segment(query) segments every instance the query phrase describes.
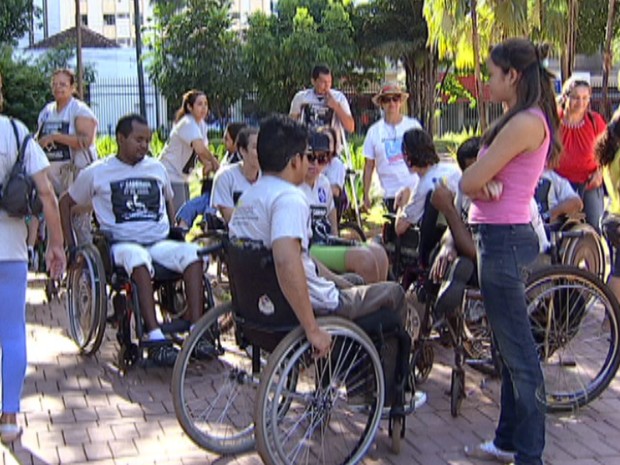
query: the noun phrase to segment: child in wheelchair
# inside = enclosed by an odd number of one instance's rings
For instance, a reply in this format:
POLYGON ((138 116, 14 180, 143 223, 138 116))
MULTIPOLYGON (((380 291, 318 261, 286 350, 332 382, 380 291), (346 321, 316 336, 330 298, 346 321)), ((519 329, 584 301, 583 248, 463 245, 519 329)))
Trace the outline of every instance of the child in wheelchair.
POLYGON ((342 241, 338 239, 338 222, 333 193, 328 178, 322 174, 324 169, 329 163, 335 153, 335 146, 336 142, 331 131, 311 132, 309 152, 307 156, 308 162, 308 167, 304 182, 300 186, 310 205, 313 234, 310 256, 335 273, 355 273, 362 277, 365 283, 373 283, 387 280, 388 264, 387 254, 384 249, 377 244, 371 243, 363 244, 342 241))
MULTIPOLYGON (((148 347, 149 357, 158 365, 173 366, 178 351, 167 339, 160 327, 156 315, 152 280, 159 265, 171 272, 181 275, 185 286, 189 323, 194 324, 203 313, 203 301, 202 260, 198 255, 198 245, 168 239, 170 228, 170 219, 174 217, 171 201, 173 194, 167 173, 159 161, 147 156, 151 133, 146 120, 138 115, 127 115, 120 119, 116 128, 118 151, 117 155, 100 160, 83 170, 60 202, 63 230, 70 258, 76 254, 70 219, 73 206, 92 204, 99 227, 111 238, 111 253, 115 266, 122 268, 136 285, 140 314, 145 324, 144 347, 148 347)), ((209 349, 205 348, 205 356, 209 356, 209 349)))

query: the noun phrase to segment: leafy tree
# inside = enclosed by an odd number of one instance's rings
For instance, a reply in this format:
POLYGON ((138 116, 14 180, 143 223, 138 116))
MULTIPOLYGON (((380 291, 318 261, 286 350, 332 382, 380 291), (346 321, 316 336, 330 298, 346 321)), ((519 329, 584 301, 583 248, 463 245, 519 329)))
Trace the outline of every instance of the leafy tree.
POLYGON ((26 59, 14 61, 11 47, 2 47, 0 51, 0 74, 2 74, 3 82, 4 108, 3 113, 20 119, 32 130, 36 130, 38 113, 52 97, 49 85, 49 79, 43 75, 38 67, 30 65, 26 59))
POLYGON ((255 87, 260 108, 264 111, 288 112, 291 99, 297 91, 308 86, 312 68, 318 63, 325 63, 330 66, 335 77, 351 76, 359 53, 353 38, 354 33, 349 10, 342 1, 312 0, 280 0, 274 15, 268 16, 262 13, 256 13, 249 18, 249 27, 246 33, 246 44, 244 48, 245 63, 250 81, 255 87))
POLYGON ((15 41, 31 29, 31 25, 35 17, 39 15, 40 10, 33 5, 33 0, 2 0, 0 3, 0 43, 9 44, 14 45, 15 41))
POLYGON ((230 0, 187 0, 184 6, 180 7, 180 2, 158 1, 154 9, 155 26, 147 40, 152 47, 152 52, 148 54, 147 71, 169 102, 180 103, 183 92, 192 88, 204 90, 208 96, 211 110, 219 117, 227 117, 229 107, 243 95, 245 86, 245 72, 242 64, 241 45, 238 35, 231 30, 232 22, 229 12, 230 8, 230 0))
POLYGON ((358 38, 361 47, 366 48, 379 57, 388 59, 395 63, 399 62, 403 65, 406 76, 406 85, 409 90, 410 96, 408 103, 410 114, 417 116, 428 130, 432 132, 432 119, 435 96, 436 67, 437 63, 436 55, 427 48, 428 32, 427 25, 422 15, 423 0, 375 0, 359 6, 358 13, 363 19, 358 38))

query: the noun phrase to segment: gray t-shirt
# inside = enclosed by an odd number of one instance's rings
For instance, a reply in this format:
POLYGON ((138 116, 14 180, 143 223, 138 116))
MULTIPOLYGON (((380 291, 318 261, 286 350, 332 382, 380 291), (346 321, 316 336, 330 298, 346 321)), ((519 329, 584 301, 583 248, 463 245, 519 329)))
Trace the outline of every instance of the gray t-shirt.
POLYGON ((229 234, 230 238, 248 239, 260 241, 266 248, 271 248, 274 241, 281 238, 295 238, 301 240, 302 254, 302 260, 307 280, 311 303, 315 310, 333 311, 337 308, 339 293, 334 283, 318 276, 316 266, 308 254, 309 240, 311 235, 309 206, 304 194, 297 186, 272 175, 263 175, 256 183, 247 189, 241 197, 232 216, 229 226, 229 234))
POLYGON ((234 208, 241 194, 252 185, 243 174, 242 167, 243 162, 232 164, 219 169, 214 178, 211 198, 210 203, 212 207, 217 207, 234 208))
POLYGON ((197 122, 193 115, 187 114, 180 119, 174 126, 167 142, 163 149, 160 159, 168 172, 171 182, 176 183, 188 183, 190 180, 190 176, 197 162, 197 158, 191 145, 193 141, 200 140, 208 147, 207 128, 205 121, 197 122))
POLYGON ((169 221, 166 209, 166 200, 171 199, 173 195, 169 177, 163 165, 157 160, 147 156, 135 165, 126 164, 113 155, 94 163, 82 171, 68 191, 72 199, 79 205, 86 205, 91 202, 101 229, 112 233, 114 241, 124 241, 151 244, 167 238, 169 231, 169 221))

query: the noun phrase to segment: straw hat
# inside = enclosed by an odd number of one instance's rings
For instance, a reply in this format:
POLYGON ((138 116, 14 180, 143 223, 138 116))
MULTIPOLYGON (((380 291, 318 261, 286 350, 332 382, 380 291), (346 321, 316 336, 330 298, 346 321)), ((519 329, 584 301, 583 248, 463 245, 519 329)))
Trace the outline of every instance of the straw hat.
POLYGON ((389 95, 398 95, 401 97, 401 101, 405 100, 409 97, 409 93, 404 91, 399 84, 395 83, 385 83, 381 88, 378 94, 373 96, 372 100, 375 105, 379 106, 382 105, 380 101, 382 97, 389 95))

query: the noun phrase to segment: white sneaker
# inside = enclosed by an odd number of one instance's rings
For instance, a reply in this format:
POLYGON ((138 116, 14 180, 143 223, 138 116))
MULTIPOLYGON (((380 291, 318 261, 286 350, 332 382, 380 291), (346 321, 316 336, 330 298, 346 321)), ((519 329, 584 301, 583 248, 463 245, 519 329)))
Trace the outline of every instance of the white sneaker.
POLYGON ((427 394, 423 391, 417 390, 414 395, 414 400, 415 408, 416 410, 422 406, 427 402, 427 394))
POLYGON ((514 461, 514 453, 497 448, 492 440, 488 440, 475 446, 465 446, 465 453, 468 457, 482 460, 497 461, 503 463, 510 463, 514 461))

